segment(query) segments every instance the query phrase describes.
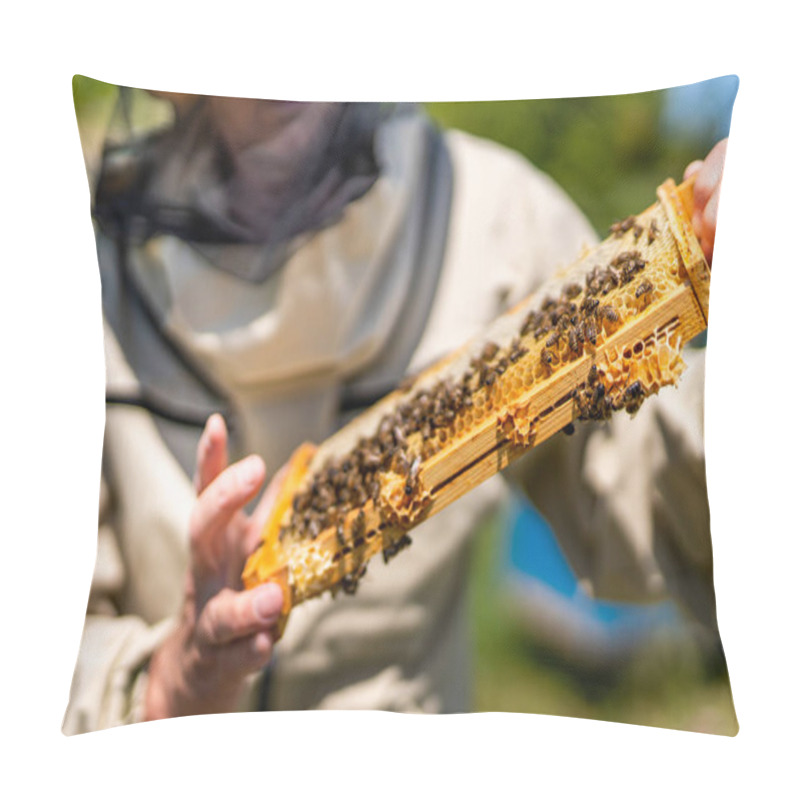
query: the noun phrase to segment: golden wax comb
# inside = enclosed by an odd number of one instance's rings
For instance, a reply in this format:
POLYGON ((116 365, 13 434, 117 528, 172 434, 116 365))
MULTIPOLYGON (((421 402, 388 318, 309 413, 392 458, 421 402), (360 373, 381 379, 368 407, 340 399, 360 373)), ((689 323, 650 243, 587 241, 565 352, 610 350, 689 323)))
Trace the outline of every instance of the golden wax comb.
POLYGON ((558 431, 569 431, 575 419, 605 419, 619 410, 634 412, 663 386, 676 384, 683 368, 682 346, 707 327, 710 270, 692 228, 693 180, 677 186, 670 179, 657 190, 658 202, 640 214, 614 224, 607 239, 583 254, 572 266, 557 273, 543 287, 496 320, 483 333, 391 393, 316 448, 308 443, 296 450, 260 547, 248 560, 242 576, 246 589, 269 580, 277 582, 285 589, 284 623, 292 607, 327 590, 354 592, 370 558, 381 552, 386 562, 410 543, 409 531, 558 431))

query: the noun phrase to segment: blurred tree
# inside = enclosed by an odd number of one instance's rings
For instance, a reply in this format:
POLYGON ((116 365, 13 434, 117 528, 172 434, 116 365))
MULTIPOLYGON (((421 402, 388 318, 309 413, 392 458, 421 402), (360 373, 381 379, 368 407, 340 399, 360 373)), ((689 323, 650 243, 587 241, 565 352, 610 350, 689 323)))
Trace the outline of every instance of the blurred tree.
POLYGON ((695 127, 684 134, 666 133, 661 121, 668 90, 626 95, 522 101, 430 103, 426 106, 433 117, 445 128, 455 128, 496 141, 518 151, 559 183, 585 212, 600 235, 604 235, 611 222, 643 209, 655 201, 655 188, 669 176, 681 180, 686 164, 695 159, 704 157, 715 142, 710 126, 695 127))

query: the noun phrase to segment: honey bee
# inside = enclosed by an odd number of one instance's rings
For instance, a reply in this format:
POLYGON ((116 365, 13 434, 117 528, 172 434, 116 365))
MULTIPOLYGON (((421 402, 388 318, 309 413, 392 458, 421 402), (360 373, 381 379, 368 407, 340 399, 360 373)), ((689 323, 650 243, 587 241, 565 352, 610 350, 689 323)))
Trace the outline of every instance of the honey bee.
POLYGON ((529 352, 526 348, 520 346, 518 340, 516 340, 516 344, 512 343, 512 347, 511 351, 509 355, 509 359, 513 364, 517 361, 522 357, 529 352))
POLYGON ((520 335, 524 336, 525 335, 531 333, 541 326, 544 316, 541 312, 534 311, 530 311, 526 316, 520 331, 520 335))
POLYGON ((581 305, 581 309, 584 313, 589 314, 593 314, 598 307, 600 302, 597 298, 591 297, 587 297, 581 305))
POLYGON ((620 279, 618 274, 614 269, 609 269, 606 273, 602 287, 602 295, 606 295, 620 284, 620 279))
POLYGON ((598 380, 598 370, 596 364, 592 364, 587 375, 587 384, 590 386, 594 385, 598 380))
POLYGON ((575 428, 574 423, 570 422, 562 428, 562 432, 569 437, 575 433, 575 428))
POLYGON ((636 380, 626 388, 624 395, 625 401, 635 399, 644 396, 644 390, 640 380, 636 380))
POLYGON ((363 510, 360 510, 353 522, 351 530, 351 539, 363 536, 366 529, 365 514, 363 510))
POLYGON ((589 318, 584 321, 583 332, 586 339, 591 342, 592 345, 595 345, 597 340, 597 328, 594 319, 589 318))
POLYGON ((554 357, 552 353, 546 349, 543 349, 541 352, 540 359, 542 363, 548 366, 552 365, 554 361, 554 357))
POLYGON ((549 336, 545 343, 546 347, 552 347, 558 344, 560 337, 560 333, 556 332, 549 336))
POLYGON ((581 343, 578 337, 577 327, 574 327, 569 329, 568 336, 568 344, 571 351, 576 354, 580 353, 581 347, 581 343))
POLYGON ((594 267, 590 273, 586 276, 586 291, 587 295, 594 295, 601 291, 602 285, 602 278, 599 267, 594 267))
POLYGON ((344 547, 346 544, 346 540, 344 534, 344 527, 341 521, 336 525, 336 538, 337 542, 340 547, 344 547))
POLYGON ((636 413, 644 402, 644 396, 631 400, 625 404, 625 409, 628 414, 632 415, 636 413))
POLYGON ((402 550, 411 545, 412 541, 409 535, 407 533, 395 542, 391 544, 382 551, 384 564, 388 564, 389 561, 402 550))
POLYGON ((352 595, 356 593, 359 582, 364 576, 366 574, 367 566, 366 564, 362 564, 357 570, 343 577, 340 582, 341 589, 345 594, 352 595))
POLYGON ((565 333, 569 328, 571 323, 569 315, 565 313, 558 318, 557 323, 557 332, 561 334, 565 333))
POLYGON ((627 387, 623 395, 622 402, 626 410, 629 414, 633 414, 640 408, 644 401, 645 397, 644 388, 638 379, 627 387))
POLYGON ((421 456, 416 456, 410 467, 407 480, 405 486, 405 493, 408 495, 412 494, 414 486, 415 486, 418 480, 418 476, 421 465, 421 456))
POLYGON ((564 287, 564 294, 568 299, 572 299, 576 297, 582 293, 582 289, 580 285, 576 283, 571 283, 564 287))
POLYGON ((640 257, 639 251, 635 250, 627 250, 619 253, 611 262, 611 266, 620 267, 640 257))
POLYGON ((646 294, 652 293, 653 289, 653 285, 646 279, 644 279, 637 288, 635 294, 636 298, 639 298, 646 294))
POLYGON ((481 358, 485 361, 489 361, 493 359, 497 353, 499 349, 498 345, 492 342, 488 342, 484 347, 482 351, 481 358))
POLYGON ((618 221, 612 224, 609 229, 609 233, 614 235, 615 237, 619 237, 632 228, 635 223, 635 217, 630 216, 620 221, 618 221))
POLYGON ((617 322, 619 319, 619 315, 613 307, 609 305, 602 305, 598 310, 598 315, 606 319, 611 322, 617 322))
POLYGON ((584 392, 578 392, 575 396, 575 401, 578 411, 578 419, 585 420, 591 419, 591 412, 589 400, 584 392))
POLYGON ((364 453, 362 462, 364 467, 369 470, 373 470, 378 468, 382 465, 382 460, 379 454, 377 454, 373 451, 368 451, 364 453))
POLYGON ((659 230, 655 219, 652 219, 649 226, 648 231, 648 239, 647 237, 648 244, 652 244, 652 243, 656 238, 658 236, 659 230))

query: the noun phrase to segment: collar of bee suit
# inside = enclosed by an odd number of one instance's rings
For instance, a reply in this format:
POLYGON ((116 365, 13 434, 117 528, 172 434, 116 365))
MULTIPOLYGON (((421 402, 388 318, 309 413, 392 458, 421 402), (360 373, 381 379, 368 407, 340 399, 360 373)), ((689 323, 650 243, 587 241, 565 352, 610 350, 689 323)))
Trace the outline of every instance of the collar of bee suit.
POLYGON ((437 130, 423 113, 394 114, 376 133, 376 152, 381 175, 365 195, 347 206, 339 223, 305 237, 282 269, 258 285, 218 268, 213 259, 257 259, 262 253, 257 245, 226 245, 209 252, 169 235, 155 238, 130 253, 130 273, 161 320, 163 329, 201 368, 229 392, 240 419, 245 449, 285 459, 301 438, 322 440, 335 426, 342 383, 354 380, 372 382, 401 377, 419 341, 435 291, 444 250, 450 210, 451 174, 446 149, 437 130))

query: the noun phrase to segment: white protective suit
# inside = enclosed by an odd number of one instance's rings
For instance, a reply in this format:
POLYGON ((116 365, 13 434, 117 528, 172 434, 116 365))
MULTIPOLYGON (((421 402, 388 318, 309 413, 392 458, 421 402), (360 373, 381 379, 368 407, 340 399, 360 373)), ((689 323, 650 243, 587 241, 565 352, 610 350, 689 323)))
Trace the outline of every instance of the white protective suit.
MULTIPOLYGON (((381 124, 375 145, 381 176, 364 196, 348 205, 338 223, 306 237, 283 268, 256 286, 215 268, 213 258, 258 258, 258 246, 231 245, 201 250, 174 237, 161 236, 130 252, 130 272, 169 337, 225 395, 234 416, 233 458, 258 452, 272 474, 302 440, 321 441, 340 424, 341 386, 369 389, 397 379, 457 347, 596 239, 588 223, 562 191, 521 157, 497 145, 454 131, 440 137, 422 114, 404 112, 381 124)), ((600 594, 626 600, 658 600, 671 592, 712 629, 715 623, 702 436, 703 354, 687 350, 688 368, 680 385, 647 402, 634 420, 620 414, 608 424, 583 424, 573 437, 556 436, 517 464, 516 474, 556 531, 583 583, 600 594)), ((483 516, 497 507, 509 489, 498 475, 414 531, 414 543, 387 567, 375 558, 355 597, 319 598, 295 609, 266 676, 255 676, 243 709, 355 708, 431 712, 468 711, 470 678, 465 611, 465 578, 471 533, 483 516)), ((168 423, 138 407, 111 405, 107 408, 97 565, 64 731, 71 734, 140 719, 149 656, 170 630, 182 600, 195 448, 201 430, 168 423)), ((141 325, 113 265, 113 243, 99 236, 98 246, 107 319, 106 356, 109 391, 125 391, 147 381, 166 395, 199 408, 213 408, 213 397, 175 362, 153 331, 141 325)))

